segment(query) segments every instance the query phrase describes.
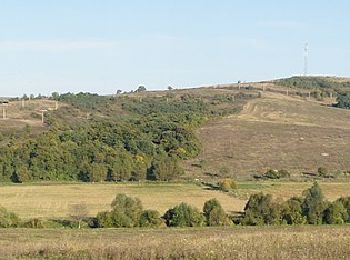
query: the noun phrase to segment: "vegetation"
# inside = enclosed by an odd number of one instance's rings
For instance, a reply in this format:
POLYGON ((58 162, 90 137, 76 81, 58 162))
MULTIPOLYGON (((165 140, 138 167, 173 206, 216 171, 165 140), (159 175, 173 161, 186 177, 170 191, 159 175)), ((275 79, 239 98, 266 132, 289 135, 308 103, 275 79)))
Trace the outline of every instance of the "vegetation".
POLYGON ((136 98, 125 96, 115 98, 99 96, 91 93, 68 93, 60 95, 55 93, 52 98, 71 105, 46 114, 49 130, 37 136, 31 136, 27 134, 13 138, 7 139, 0 151, 0 181, 24 182, 48 180, 96 182, 105 181, 135 181, 147 179, 154 180, 169 180, 179 178, 183 172, 179 165, 178 161, 196 157, 200 151, 200 143, 193 133, 193 129, 199 126, 209 118, 216 116, 222 116, 236 111, 236 107, 232 105, 232 99, 223 96, 207 98, 185 94, 181 96, 153 97, 136 98), (67 118, 71 118, 74 113, 78 119, 70 124, 67 118), (83 114, 87 114, 87 119, 82 118, 83 114))

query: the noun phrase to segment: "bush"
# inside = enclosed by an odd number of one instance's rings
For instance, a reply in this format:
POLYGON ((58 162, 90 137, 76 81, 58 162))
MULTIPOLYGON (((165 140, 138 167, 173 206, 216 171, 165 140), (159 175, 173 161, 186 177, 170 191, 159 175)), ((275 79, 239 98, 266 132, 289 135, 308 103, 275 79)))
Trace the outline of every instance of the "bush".
POLYGON ((163 221, 161 219, 160 213, 158 211, 154 210, 145 210, 141 213, 140 222, 140 227, 146 227, 153 228, 160 227, 163 223, 163 221))
POLYGON ((293 197, 288 200, 282 204, 282 213, 281 211, 282 217, 282 222, 288 224, 303 224, 307 223, 307 221, 306 217, 302 215, 302 208, 303 198, 293 197))
POLYGON ((226 213, 225 212, 217 199, 212 199, 204 203, 203 210, 204 217, 206 218, 206 222, 208 226, 225 226, 230 224, 229 220, 226 213))
POLYGON ((277 203, 272 203, 272 195, 270 194, 265 195, 261 192, 256 194, 251 195, 244 209, 244 216, 241 222, 242 225, 259 226, 265 224, 281 224, 281 206, 277 203))
POLYGON ((179 205, 173 208, 168 210, 163 216, 163 218, 166 222, 167 226, 172 227, 199 227, 203 225, 204 219, 204 218, 200 211, 196 208, 189 205, 185 203, 180 203, 179 205))
POLYGON ((6 209, 1 207, 0 210, 0 228, 6 228, 15 227, 19 227, 20 223, 20 219, 15 213, 11 212, 10 212, 6 209))
POLYGON ((98 221, 100 227, 135 227, 139 226, 142 210, 142 206, 141 201, 137 198, 133 199, 124 194, 118 194, 111 204, 112 210, 110 211, 99 212, 97 216, 98 221))
POLYGON ((327 224, 343 224, 344 222, 344 218, 347 219, 347 211, 344 207, 344 205, 340 202, 342 201, 336 201, 332 203, 330 203, 330 204, 324 212, 323 214, 324 220, 327 224))
POLYGON ((219 185, 220 189, 224 191, 228 191, 230 190, 237 189, 238 187, 238 186, 237 182, 232 179, 225 179, 221 181, 220 180, 219 185))
POLYGON ((290 177, 290 173, 286 170, 283 169, 279 170, 275 170, 271 169, 269 170, 263 174, 263 177, 270 179, 277 179, 284 178, 288 178, 290 177))
POLYGON ((21 227, 26 228, 44 228, 43 222, 39 219, 38 218, 34 218, 32 219, 31 219, 27 221, 22 223, 21 226, 21 227))
POLYGON ((319 167, 317 173, 318 171, 318 176, 321 177, 326 178, 324 177, 328 177, 329 172, 327 171, 329 170, 323 167, 319 167))

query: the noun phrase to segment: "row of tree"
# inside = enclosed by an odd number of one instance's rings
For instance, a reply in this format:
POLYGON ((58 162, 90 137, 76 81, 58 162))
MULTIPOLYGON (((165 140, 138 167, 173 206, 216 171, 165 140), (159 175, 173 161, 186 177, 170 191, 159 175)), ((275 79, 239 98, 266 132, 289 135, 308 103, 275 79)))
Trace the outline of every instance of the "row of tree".
MULTIPOLYGON (((141 201, 137 198, 132 198, 124 194, 118 194, 111 204, 111 210, 99 212, 95 218, 88 218, 88 207, 84 204, 77 204, 71 209, 70 216, 73 221, 69 227, 80 227, 82 222, 86 222, 91 228, 132 228, 136 227, 153 228, 165 226, 172 227, 188 227, 221 226, 239 225, 246 226, 276 225, 327 224, 337 224, 350 223, 350 197, 342 197, 333 202, 329 202, 324 199, 322 192, 317 182, 314 185, 303 193, 303 197, 293 197, 286 201, 281 203, 272 200, 272 195, 260 193, 251 195, 243 211, 240 215, 230 215, 225 212, 217 199, 212 199, 205 202, 202 211, 186 203, 182 203, 166 211, 163 216, 156 210, 143 209, 141 201)), ((3 208, 0 208, 0 227, 5 228, 16 227, 41 228, 44 226, 38 218, 23 222, 15 213, 10 212, 3 208)))

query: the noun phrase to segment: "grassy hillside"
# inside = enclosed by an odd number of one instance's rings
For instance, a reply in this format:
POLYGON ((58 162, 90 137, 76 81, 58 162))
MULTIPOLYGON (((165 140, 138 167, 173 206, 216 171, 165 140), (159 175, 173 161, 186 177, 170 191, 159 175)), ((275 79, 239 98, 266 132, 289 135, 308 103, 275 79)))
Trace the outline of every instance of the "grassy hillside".
POLYGON ((265 171, 269 168, 278 169, 286 169, 295 173, 310 172, 315 172, 318 167, 325 167, 333 171, 346 171, 350 170, 349 156, 350 152, 348 145, 350 141, 350 111, 339 109, 324 107, 317 102, 270 92, 264 92, 262 98, 250 101, 239 114, 210 122, 198 129, 197 134, 203 145, 203 150, 198 158, 187 163, 187 169, 195 174, 206 172, 219 174, 228 173, 232 176, 247 177, 253 173, 265 171), (190 166, 199 161, 206 167, 200 169, 190 166), (325 154, 329 156, 321 156, 325 154))

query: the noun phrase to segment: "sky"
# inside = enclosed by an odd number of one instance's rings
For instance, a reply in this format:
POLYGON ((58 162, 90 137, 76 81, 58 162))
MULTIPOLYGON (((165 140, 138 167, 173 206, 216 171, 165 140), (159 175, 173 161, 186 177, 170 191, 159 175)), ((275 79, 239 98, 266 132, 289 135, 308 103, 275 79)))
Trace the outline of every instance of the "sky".
POLYGON ((55 91, 62 93, 86 91, 107 94, 115 93, 119 89, 125 91, 136 89, 141 83, 148 89, 165 89, 169 86, 183 88, 241 81, 255 81, 300 75, 303 71, 303 49, 305 42, 309 42, 309 74, 349 76, 350 46, 350 35, 348 31, 350 24, 350 1, 344 0, 331 1, 327 0, 288 0, 284 1, 260 0, 235 1, 231 0, 122 0, 0 0, 0 96, 21 96, 25 93, 48 95, 55 91))

